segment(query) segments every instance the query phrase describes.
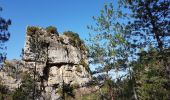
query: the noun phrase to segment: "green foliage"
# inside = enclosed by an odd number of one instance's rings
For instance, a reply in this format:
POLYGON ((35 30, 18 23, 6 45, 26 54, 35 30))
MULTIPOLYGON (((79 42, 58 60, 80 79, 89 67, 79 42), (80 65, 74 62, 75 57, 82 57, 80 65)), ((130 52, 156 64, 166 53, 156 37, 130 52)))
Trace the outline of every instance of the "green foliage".
POLYGON ((12 100, 12 94, 10 90, 9 90, 7 86, 5 86, 2 82, 2 78, 0 76, 0 100, 12 100))
POLYGON ((96 92, 91 94, 85 95, 83 95, 80 100, 102 100, 101 97, 100 97, 98 92, 96 92))
POLYGON ((13 100, 28 100, 28 98, 31 98, 27 96, 30 94, 26 92, 20 88, 16 90, 13 95, 13 100))
POLYGON ((57 89, 57 93, 65 97, 61 97, 65 100, 74 100, 75 96, 74 90, 72 89, 74 89, 73 86, 67 85, 69 84, 64 84, 63 87, 57 89))
POLYGON ((76 67, 76 71, 80 73, 82 73, 81 67, 77 65, 76 67))
POLYGON ((80 85, 76 83, 70 86, 74 89, 76 89, 80 87, 80 85))
MULTIPOLYGON (((140 47, 144 47, 150 45, 151 43, 154 47, 158 47, 160 49, 170 46, 168 42, 169 40, 169 31, 168 33, 169 27, 169 15, 170 17, 169 8, 170 4, 168 0, 128 0, 131 1, 126 3, 127 5, 127 6, 132 13, 131 14, 133 21, 129 20, 129 24, 127 27, 130 32, 131 38, 129 39, 134 40, 136 41, 136 42, 132 43, 135 44, 140 47), (137 41, 137 37, 141 39, 141 41, 137 41)), ((126 1, 127 0, 121 0, 123 1, 127 2, 126 1)))
POLYGON ((58 37, 58 39, 62 44, 64 40, 62 37, 58 37))
POLYGON ((35 34, 38 29, 39 31, 39 28, 35 26, 28 26, 27 29, 27 34, 30 35, 34 35, 35 34))
POLYGON ((114 87, 115 89, 115 96, 117 100, 134 100, 135 98, 134 99, 134 95, 133 91, 134 93, 133 88, 133 80, 128 78, 127 78, 125 79, 124 79, 118 82, 116 82, 114 87))
MULTIPOLYGON (((89 94, 86 94, 82 96, 80 100, 111 100, 109 98, 108 91, 109 93, 108 84, 106 81, 100 88, 101 89, 96 90, 96 91, 89 94)), ((91 87, 94 88, 94 86, 91 87)))
MULTIPOLYGON (((43 58, 44 56, 44 52, 45 54, 44 50, 41 50, 47 47, 48 45, 48 44, 45 39, 45 35, 38 34, 41 33, 36 31, 40 29, 39 28, 34 26, 33 26, 29 28, 32 30, 33 30, 33 35, 32 33, 30 40, 29 38, 30 46, 30 51, 36 55, 34 57, 36 61, 40 59, 38 58, 43 58)), ((29 29, 28 27, 27 29, 29 29)))
POLYGON ((88 64, 86 63, 84 59, 81 59, 80 62, 80 66, 81 64, 84 68, 85 67, 86 70, 91 73, 91 71, 88 64))
POLYGON ((69 37, 69 40, 72 45, 78 47, 81 42, 81 41, 78 34, 71 31, 67 31, 63 33, 65 35, 69 37))
POLYGON ((10 67, 10 63, 8 61, 4 61, 4 64, 3 64, 5 68, 9 68, 10 67))
POLYGON ((56 27, 52 26, 48 26, 46 29, 48 33, 56 34, 59 35, 59 34, 56 27))
POLYGON ((81 40, 78 34, 71 31, 67 31, 63 33, 65 35, 69 37, 69 41, 71 44, 72 45, 76 47, 79 47, 81 51, 82 50, 83 52, 87 51, 87 48, 86 48, 83 40, 81 40))
POLYGON ((95 32, 92 33, 94 34, 90 34, 90 38, 88 43, 89 49, 89 55, 91 64, 94 64, 98 66, 103 68, 103 70, 102 71, 107 73, 111 70, 113 69, 117 71, 118 72, 119 70, 126 69, 127 65, 129 64, 125 63, 128 61, 129 53, 128 47, 128 43, 125 37, 126 35, 126 33, 125 24, 118 20, 121 20, 126 17, 124 13, 122 12, 121 11, 120 7, 113 7, 115 6, 111 3, 109 4, 104 6, 100 13, 97 17, 93 17, 95 23, 96 24, 92 26, 88 26, 88 30, 89 29, 95 32))
POLYGON ((7 98, 9 95, 9 91, 7 87, 1 84, 0 85, 0 99, 5 98, 7 98))
POLYGON ((24 74, 22 77, 22 85, 14 92, 13 97, 14 100, 24 100, 31 99, 31 95, 33 87, 33 80, 28 74, 24 74))
POLYGON ((15 65, 10 64, 10 62, 6 60, 5 60, 3 64, 3 70, 9 73, 8 74, 8 75, 13 78, 16 78, 17 75, 19 70, 17 69, 15 65))
MULTIPOLYGON (((117 72, 122 69, 126 69, 127 76, 124 79, 120 80, 117 77, 117 81, 113 84, 114 94, 116 100, 166 100, 170 97, 169 80, 169 56, 170 54, 165 53, 165 50, 169 48, 169 34, 168 36, 169 30, 169 21, 168 17, 170 13, 168 13, 170 4, 168 0, 118 0, 118 5, 117 9, 112 3, 105 5, 101 12, 99 16, 93 18, 96 26, 88 26, 88 28, 92 30, 97 34, 90 34, 89 45, 88 45, 90 49, 89 56, 92 64, 95 64, 104 69, 99 71, 108 73, 109 71, 113 69, 117 72), (152 48, 148 49, 150 45, 156 48, 152 48), (140 55, 137 55, 141 49, 142 53, 141 51, 140 55), (122 20, 127 20, 124 22, 122 24, 122 20)), ((95 71, 98 72, 98 70, 95 71)))
MULTIPOLYGON (((78 34, 71 31, 67 31, 63 33, 65 35, 69 37, 69 41, 71 44, 71 45, 81 48, 79 49, 85 53, 87 50, 88 52, 88 50, 85 45, 84 43, 80 38, 78 34)), ((90 69, 87 63, 84 63, 86 62, 82 59, 81 58, 80 64, 83 65, 83 68, 84 66, 86 70, 90 72, 90 69)), ((78 70, 80 71, 79 68, 78 70)))
POLYGON ((62 95, 63 91, 63 89, 61 88, 57 88, 57 93, 60 95, 62 95))
MULTIPOLYGON (((32 92, 33 94, 34 85, 34 81, 30 75, 26 73, 23 73, 22 78, 22 83, 20 87, 13 93, 13 100, 25 100, 32 99, 32 94, 33 96, 32 92)), ((39 93, 38 95, 39 91, 36 87, 36 94, 35 94, 38 98, 39 95, 39 93)))
MULTIPOLYGON (((11 20, 9 19, 7 20, 0 16, 0 27, 1 25, 0 30, 0 51, 1 49, 0 54, 0 65, 6 58, 6 54, 5 49, 6 51, 6 46, 4 46, 4 43, 8 41, 10 37, 10 31, 9 33, 8 29, 11 24, 11 20)), ((2 11, 2 7, 0 7, 0 13, 2 11)))
POLYGON ((166 66, 164 66, 169 64, 168 60, 170 60, 170 56, 169 56, 165 53, 159 52, 152 48, 151 48, 149 52, 142 52, 140 53, 140 57, 136 64, 135 63, 134 69, 135 77, 137 84, 137 91, 139 99, 144 100, 148 99, 149 100, 155 99, 155 98, 159 100, 165 100, 169 98, 170 88, 169 89, 170 83, 169 77, 168 79, 166 72, 166 66), (164 55, 164 54, 167 55, 165 58, 164 55))

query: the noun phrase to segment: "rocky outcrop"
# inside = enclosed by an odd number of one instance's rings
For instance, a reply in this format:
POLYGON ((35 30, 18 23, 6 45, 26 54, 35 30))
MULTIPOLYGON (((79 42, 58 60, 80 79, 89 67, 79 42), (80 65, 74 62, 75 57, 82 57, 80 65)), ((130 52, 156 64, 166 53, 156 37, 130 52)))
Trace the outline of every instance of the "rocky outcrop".
MULTIPOLYGON (((84 42, 78 43, 81 41, 77 41, 70 36, 64 35, 59 35, 54 32, 53 33, 47 30, 42 28, 32 27, 28 27, 27 29, 26 38, 23 55, 23 60, 19 61, 18 61, 20 69, 18 73, 22 72, 26 72, 30 74, 33 77, 35 73, 35 78, 39 80, 37 83, 42 85, 38 87, 41 89, 43 85, 43 91, 42 95, 47 99, 55 100, 60 97, 58 93, 57 92, 57 88, 61 87, 64 84, 62 83, 72 85, 77 85, 81 87, 83 86, 91 80, 90 69, 89 71, 87 57, 87 52, 83 43, 84 42)), ((5 68, 1 69, 0 76, 5 84, 7 85, 13 90, 21 85, 21 79, 19 76, 16 80, 16 77, 13 77, 9 80, 10 75, 6 75, 4 69, 5 68), (11 84, 14 84, 13 87, 11 84)), ((12 66, 17 67, 18 65, 12 61, 10 62, 12 66)))
POLYGON ((25 70, 24 66, 23 61, 18 60, 14 60, 10 61, 6 60, 2 69, 0 69, 0 79, 1 79, 0 81, 1 83, 6 85, 7 86, 9 90, 13 91, 21 85, 21 72, 24 72, 25 70))

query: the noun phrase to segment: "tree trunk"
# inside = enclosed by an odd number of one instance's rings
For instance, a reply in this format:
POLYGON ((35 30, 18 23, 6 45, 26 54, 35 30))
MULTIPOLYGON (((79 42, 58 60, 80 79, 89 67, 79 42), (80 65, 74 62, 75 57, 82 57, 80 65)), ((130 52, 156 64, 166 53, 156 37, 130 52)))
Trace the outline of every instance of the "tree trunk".
POLYGON ((136 100, 138 100, 138 98, 135 87, 136 85, 135 86, 136 82, 136 81, 129 67, 130 80, 132 81, 132 86, 134 98, 136 100))
POLYGON ((133 91, 135 100, 138 100, 137 94, 135 88, 134 84, 133 87, 133 91))
POLYGON ((158 47, 161 51, 163 47, 163 42, 161 40, 159 36, 159 31, 158 26, 156 26, 153 15, 152 14, 149 7, 148 6, 147 4, 146 6, 148 13, 148 14, 150 18, 151 24, 153 28, 154 29, 152 29, 154 33, 154 35, 156 38, 158 46, 158 47))

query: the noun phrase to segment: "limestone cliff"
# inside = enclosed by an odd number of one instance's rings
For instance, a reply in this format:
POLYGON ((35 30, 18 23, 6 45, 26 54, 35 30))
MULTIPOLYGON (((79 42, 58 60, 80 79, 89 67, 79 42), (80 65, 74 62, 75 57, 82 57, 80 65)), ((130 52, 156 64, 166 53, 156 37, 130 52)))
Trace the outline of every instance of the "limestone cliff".
POLYGON ((9 68, 14 68, 15 70, 9 72, 11 72, 15 73, 13 76, 8 73, 7 67, 2 68, 0 71, 0 77, 2 78, 2 82, 10 88, 10 90, 15 90, 15 88, 18 88, 21 84, 21 79, 19 76, 21 72, 28 73, 33 77, 37 79, 37 84, 39 84, 38 88, 43 88, 43 94, 44 98, 56 100, 60 96, 56 94, 58 93, 56 88, 61 87, 64 81, 65 84, 74 85, 78 85, 81 87, 83 86, 91 80, 90 70, 89 70, 87 58, 87 50, 86 50, 83 42, 72 37, 73 34, 69 35, 68 33, 63 35, 60 35, 52 30, 36 27, 28 27, 27 30, 25 43, 23 55, 23 58, 20 62, 19 60, 7 61, 8 63, 9 68))

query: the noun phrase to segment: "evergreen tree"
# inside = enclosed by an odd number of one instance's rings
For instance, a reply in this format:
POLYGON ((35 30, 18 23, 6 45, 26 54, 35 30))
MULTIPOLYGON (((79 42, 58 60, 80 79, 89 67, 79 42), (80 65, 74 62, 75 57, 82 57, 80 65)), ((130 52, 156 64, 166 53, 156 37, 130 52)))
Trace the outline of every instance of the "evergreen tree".
POLYGON ((140 58, 132 65, 134 65, 133 69, 134 73, 134 76, 136 80, 136 86, 138 98, 141 100, 156 100, 154 99, 161 100, 168 100, 168 99, 170 95, 170 82, 169 78, 167 74, 166 67, 170 62, 169 61, 170 59, 169 52, 166 52, 170 50, 164 50, 164 54, 163 52, 159 52, 155 49, 153 48, 149 48, 151 49, 147 52, 143 51, 140 53, 140 58), (165 56, 166 54, 166 58, 165 56))
POLYGON ((127 6, 132 13, 131 16, 131 21, 129 21, 129 23, 128 27, 127 27, 131 34, 130 35, 134 37, 133 40, 134 41, 133 44, 139 48, 148 46, 148 44, 159 48, 160 50, 164 48, 168 48, 170 43, 170 18, 169 20, 170 14, 170 4, 169 0, 125 0, 125 6, 127 6), (140 41, 137 40, 141 39, 140 40, 140 41))
MULTIPOLYGON (((1 16, 0 14, 0 63, 2 63, 6 58, 6 53, 4 51, 7 49, 5 45, 4 47, 4 43, 9 40, 10 36, 10 34, 8 30, 8 29, 11 24, 11 20, 9 19, 7 20, 2 17, 1 16)), ((2 7, 0 7, 0 13, 2 11, 2 7)))
MULTIPOLYGON (((128 98, 132 98, 136 100, 144 98, 145 99, 157 99, 155 98, 149 98, 154 94, 150 94, 148 98, 140 97, 142 95, 138 94, 138 90, 139 92, 138 85, 138 78, 146 77, 145 75, 151 79, 157 77, 158 84, 163 84, 161 78, 167 81, 167 77, 169 72, 167 69, 169 69, 168 63, 165 61, 168 61, 167 57, 163 56, 168 53, 165 49, 169 48, 170 38, 170 25, 169 27, 170 21, 169 19, 170 15, 169 3, 168 0, 118 0, 118 4, 119 4, 117 9, 114 8, 112 3, 105 6, 98 17, 94 17, 95 22, 96 22, 95 26, 88 26, 88 28, 94 30, 97 34, 91 36, 90 41, 91 45, 89 46, 90 50, 90 59, 92 64, 96 64, 102 67, 94 72, 104 72, 108 73, 112 68, 116 71, 122 68, 128 68, 128 72, 126 78, 125 84, 129 84, 129 86, 125 87, 121 85, 123 81, 121 81, 119 85, 117 81, 116 84, 124 88, 129 89, 132 93, 129 94, 128 98), (140 69, 141 68, 140 63, 134 64, 135 61, 141 59, 141 55, 138 55, 139 52, 144 50, 148 51, 149 46, 153 46, 156 50, 156 52, 163 54, 158 55, 152 55, 153 58, 156 58, 161 55, 164 58, 159 58, 160 61, 163 61, 160 59, 167 59, 159 65, 160 69, 152 66, 151 69, 147 69, 153 74, 156 73, 156 75, 145 74, 144 75, 145 71, 140 69), (158 72, 162 70, 167 73, 163 76, 158 72), (143 73, 139 77, 136 73, 136 69, 138 69, 138 72, 143 73)), ((158 87, 165 89, 166 92, 162 93, 157 93, 160 97, 159 100, 163 96, 167 97, 170 96, 166 93, 170 90, 158 85, 158 87)), ((148 91, 153 92, 155 91, 151 88, 148 88, 148 91)), ((146 85, 146 83, 142 81, 141 85, 146 85)), ((143 92, 146 90, 141 90, 141 94, 143 92)), ((143 64, 147 63, 146 59, 143 64)), ((151 61, 150 63, 156 63, 151 61)), ((150 52, 147 53, 150 55, 150 52)), ((117 94, 120 95, 122 94, 117 94)))
POLYGON ((115 74, 116 72, 116 81, 118 81, 118 72, 122 70, 126 69, 126 68, 128 64, 128 54, 129 54, 127 46, 128 44, 125 38, 126 34, 125 25, 123 22, 119 21, 120 20, 127 17, 126 16, 126 15, 122 13, 121 8, 121 7, 115 8, 111 2, 109 5, 105 5, 103 9, 98 17, 93 17, 96 26, 88 26, 88 28, 92 30, 97 34, 90 34, 89 45, 90 52, 89 53, 90 60, 91 64, 93 64, 99 66, 95 72, 96 73, 106 73, 106 75, 105 80, 108 86, 108 97, 113 100, 116 96, 117 89, 113 88, 112 80, 109 78, 113 77, 109 74, 110 71, 114 71, 115 74))

